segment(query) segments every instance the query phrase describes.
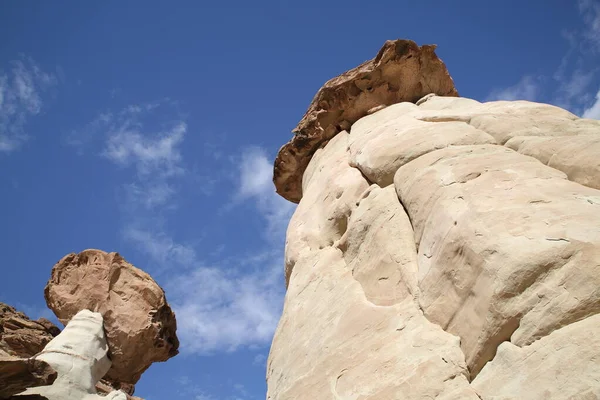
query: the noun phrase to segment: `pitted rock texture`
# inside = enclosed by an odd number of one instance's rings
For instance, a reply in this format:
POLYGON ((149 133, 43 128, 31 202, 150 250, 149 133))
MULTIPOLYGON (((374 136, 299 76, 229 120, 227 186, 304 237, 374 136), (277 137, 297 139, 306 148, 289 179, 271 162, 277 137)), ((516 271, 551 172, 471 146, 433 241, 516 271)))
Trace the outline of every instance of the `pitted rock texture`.
POLYGON ((9 399, 13 395, 23 392, 28 388, 52 384, 56 379, 57 373, 49 364, 44 361, 26 358, 15 357, 4 354, 0 354, 0 399, 9 399))
POLYGON ((418 46, 413 40, 395 40, 386 42, 375 58, 360 65, 325 83, 313 99, 306 113, 294 131, 294 135, 290 142, 281 148, 276 159, 274 169, 274 182, 277 192, 286 199, 297 203, 303 197, 302 182, 303 174, 314 152, 325 142, 340 132, 349 129, 352 124, 374 110, 389 105, 401 102, 415 102, 425 95, 432 93, 445 96, 459 96, 444 63, 435 54, 435 45, 418 46))
POLYGON ((303 173, 302 198, 288 226, 286 245, 286 271, 288 286, 284 308, 272 345, 267 368, 268 400, 301 398, 378 400, 418 398, 455 399, 600 399, 600 379, 598 333, 600 309, 600 192, 597 181, 600 121, 581 119, 559 107, 524 101, 482 103, 469 99, 429 95, 414 103, 404 102, 381 108, 359 119, 317 150, 303 173))
POLYGON ((109 253, 99 250, 86 250, 78 254, 69 254, 59 261, 52 269, 52 275, 45 289, 45 297, 48 305, 62 322, 66 323, 81 310, 88 309, 102 314, 112 361, 112 366, 105 378, 117 385, 123 384, 127 387, 137 382, 144 371, 154 362, 167 360, 178 353, 179 342, 176 335, 176 323, 175 316, 168 304, 163 290, 148 274, 130 264, 117 253, 109 253))

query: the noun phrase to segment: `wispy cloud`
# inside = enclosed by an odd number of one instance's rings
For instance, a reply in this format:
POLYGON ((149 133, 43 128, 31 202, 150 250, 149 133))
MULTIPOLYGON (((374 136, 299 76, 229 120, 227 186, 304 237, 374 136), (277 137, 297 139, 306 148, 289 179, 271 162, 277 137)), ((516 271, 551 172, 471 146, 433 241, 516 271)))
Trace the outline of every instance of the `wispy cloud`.
MULTIPOLYGON (((178 317, 178 334, 182 343, 182 354, 209 354, 234 351, 241 348, 263 348, 270 343, 280 315, 284 293, 282 266, 285 229, 294 206, 276 195, 272 182, 272 164, 265 150, 258 147, 245 148, 228 157, 222 156, 211 159, 210 170, 192 171, 183 156, 182 148, 189 128, 178 112, 174 115, 161 106, 148 103, 102 113, 83 129, 85 142, 90 138, 101 141, 101 150, 98 155, 118 168, 125 177, 119 188, 119 200, 123 215, 122 237, 151 261, 152 271, 162 273, 162 282, 170 302, 178 317), (211 174, 215 169, 229 183, 224 185, 220 196, 233 207, 250 204, 264 220, 264 245, 250 252, 237 250, 228 243, 228 253, 223 254, 218 262, 207 261, 197 249, 198 237, 177 237, 169 231, 170 211, 177 208, 177 198, 183 193, 193 192, 186 185, 197 185, 194 180, 184 179, 189 175, 204 173, 211 174)), ((229 223, 226 211, 222 216, 224 225, 229 223)), ((78 140, 71 140, 71 144, 79 145, 78 140)), ((205 396, 203 392, 193 396, 205 396)))
POLYGON ((524 100, 535 101, 538 97, 540 89, 539 81, 535 78, 529 75, 523 77, 517 84, 503 89, 496 89, 491 92, 486 101, 505 100, 509 101, 518 100, 524 100))
POLYGON ((582 116, 585 118, 599 119, 600 121, 600 90, 596 95, 594 103, 584 111, 582 116))
POLYGON ((239 201, 251 200, 267 222, 267 228, 265 232, 268 237, 275 238, 281 238, 285 237, 285 230, 296 205, 285 200, 280 196, 276 194, 272 179, 273 169, 272 162, 264 149, 257 147, 250 147, 243 150, 239 166, 239 177, 237 199, 239 201))
POLYGON ((578 4, 585 26, 583 33, 584 38, 591 42, 596 51, 600 51, 600 4, 595 0, 578 0, 578 4))
POLYGON ((42 111, 43 103, 42 97, 45 91, 50 87, 57 84, 58 80, 54 74, 45 72, 30 58, 23 58, 12 62, 8 71, 0 70, 0 152, 8 153, 18 149, 30 136, 25 132, 25 127, 29 119, 42 111))
POLYGON ((241 263, 229 258, 223 265, 209 266, 197 266, 189 273, 180 275, 166 285, 167 293, 174 293, 173 305, 178 317, 178 331, 184 344, 183 351, 200 354, 210 354, 220 351, 234 351, 241 347, 264 346, 269 345, 280 315, 283 296, 283 283, 281 279, 281 254, 266 252, 249 258, 254 260, 241 263))
POLYGON ((594 98, 595 91, 589 91, 596 81, 600 70, 598 57, 600 53, 600 4, 595 0, 579 0, 572 6, 577 7, 581 20, 580 29, 560 32, 567 43, 567 50, 562 56, 559 64, 550 76, 528 74, 522 77, 518 83, 507 88, 493 90, 486 100, 527 100, 548 102, 570 110, 577 114, 583 114, 589 107, 594 98))
POLYGON ((141 133, 135 121, 128 120, 110 132, 103 155, 118 165, 125 166, 135 165, 139 174, 144 175, 158 173, 164 176, 169 176, 182 173, 183 169, 178 165, 182 158, 178 148, 182 141, 187 129, 185 122, 180 121, 172 127, 155 135, 149 136, 141 133))

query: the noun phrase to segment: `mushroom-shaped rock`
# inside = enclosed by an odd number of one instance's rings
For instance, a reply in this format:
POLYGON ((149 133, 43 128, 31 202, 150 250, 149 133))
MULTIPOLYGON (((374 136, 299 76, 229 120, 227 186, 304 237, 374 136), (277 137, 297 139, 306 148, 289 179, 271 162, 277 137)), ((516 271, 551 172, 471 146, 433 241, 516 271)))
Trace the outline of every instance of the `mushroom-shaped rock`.
POLYGON ((105 397, 98 395, 95 386, 98 381, 104 376, 111 366, 111 361, 108 357, 108 348, 101 314, 82 309, 71 320, 60 334, 49 342, 41 353, 35 356, 35 360, 42 361, 51 366, 57 372, 58 378, 50 385, 30 388, 15 397, 15 399, 29 398, 33 395, 40 395, 49 400, 100 400, 104 399, 127 400, 126 394, 120 391, 113 391, 105 397))
POLYGON ((424 96, 432 93, 444 96, 459 96, 444 63, 435 54, 435 45, 418 46, 414 41, 400 39, 386 42, 375 58, 360 65, 328 81, 316 94, 303 118, 294 130, 294 137, 280 149, 275 161, 273 178, 277 193, 288 200, 297 203, 302 197, 302 180, 303 174, 312 156, 319 147, 341 131, 349 129, 352 124, 369 113, 389 105, 402 102, 416 102, 424 96))
POLYGON ((45 298, 48 306, 56 315, 61 322, 66 323, 81 310, 87 309, 100 313, 103 317, 112 365, 105 377, 117 388, 120 384, 135 384, 143 373, 153 362, 164 361, 178 354, 179 341, 176 335, 176 321, 175 316, 167 302, 164 291, 148 274, 132 265, 117 253, 109 253, 99 250, 86 250, 78 254, 69 254, 63 258, 53 267, 51 277, 45 288, 45 298))

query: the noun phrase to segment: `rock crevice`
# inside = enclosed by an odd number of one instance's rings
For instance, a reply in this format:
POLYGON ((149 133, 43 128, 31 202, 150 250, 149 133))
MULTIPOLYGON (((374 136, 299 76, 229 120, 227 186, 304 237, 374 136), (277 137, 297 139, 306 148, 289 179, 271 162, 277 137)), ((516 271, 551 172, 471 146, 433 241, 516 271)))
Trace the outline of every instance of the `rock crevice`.
POLYGON ((373 60, 327 83, 315 98, 291 142, 282 148, 275 163, 275 181, 279 194, 299 204, 288 226, 286 245, 286 278, 288 286, 284 310, 271 347, 267 375, 269 399, 307 398, 408 399, 412 398, 469 399, 523 398, 530 399, 600 396, 600 372, 597 368, 598 345, 581 339, 587 335, 599 336, 600 284, 600 189, 597 159, 600 122, 582 119, 558 107, 524 101, 480 102, 451 95, 439 96, 425 84, 413 86, 433 92, 375 102, 376 95, 396 90, 391 78, 385 81, 377 71, 363 77, 365 65, 383 64, 387 53, 402 82, 420 82, 419 68, 405 69, 411 46, 396 48, 389 42, 373 60), (562 363, 575 366, 563 375, 562 363), (380 92, 370 83, 382 79, 380 92), (392 54, 404 54, 396 61, 392 54), (570 336, 576 344, 566 344, 570 336))

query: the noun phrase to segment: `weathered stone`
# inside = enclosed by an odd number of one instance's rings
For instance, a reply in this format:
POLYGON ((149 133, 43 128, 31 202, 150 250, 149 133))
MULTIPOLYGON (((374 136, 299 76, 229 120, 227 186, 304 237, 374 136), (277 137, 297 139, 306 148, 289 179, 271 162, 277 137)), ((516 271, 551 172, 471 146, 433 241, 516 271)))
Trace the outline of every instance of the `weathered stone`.
POLYGON ((488 363, 473 382, 473 386, 483 400, 520 399, 600 399, 600 336, 600 315, 595 315, 581 321, 568 325, 529 345, 521 348, 508 342, 502 343, 494 360, 488 363))
MULTIPOLYGON (((60 333, 60 329, 50 321, 44 318, 40 318, 34 321, 29 319, 25 314, 6 304, 0 302, 0 355, 10 355, 25 358, 30 358, 41 352, 48 342, 60 333)), ((119 382, 112 382, 101 380, 97 385, 98 392, 107 394, 116 389, 120 389, 129 394, 133 394, 135 388, 134 385, 126 385, 119 382)))
MULTIPOLYGON (((327 247, 304 255, 293 270, 282 316, 273 341, 267 367, 268 392, 267 399, 310 399, 319 400, 340 399, 420 399, 441 397, 446 391, 461 392, 468 389, 468 380, 455 378, 468 374, 458 339, 424 318, 411 296, 392 306, 378 306, 368 301, 359 283, 352 276, 352 272, 345 264, 341 249, 327 247)), ((476 395, 463 398, 477 400, 476 395)))
POLYGON ((347 232, 338 245, 343 250, 346 263, 353 276, 361 285, 367 299, 377 305, 391 305, 409 298, 418 298, 417 269, 417 256, 412 227, 408 217, 399 201, 393 187, 382 189, 374 184, 363 196, 349 218, 347 232))
MULTIPOLYGON (((52 385, 30 388, 23 392, 22 396, 39 395, 43 396, 49 400, 100 400, 105 399, 126 400, 125 393, 118 391, 111 392, 105 397, 97 395, 95 384, 104 376, 111 366, 111 362, 108 356, 108 347, 103 326, 103 320, 101 315, 87 310, 81 310, 71 319, 63 331, 56 337, 49 342, 41 353, 35 356, 35 360, 45 361, 59 374, 52 385)), ((21 395, 16 395, 17 400, 21 398, 21 395)))
POLYGON ((48 342, 61 331, 48 320, 41 318, 36 321, 30 320, 25 314, 6 304, 0 302, 0 350, 10 355, 23 358, 29 358, 40 352, 48 342))
POLYGON ((27 388, 53 384, 58 374, 44 361, 5 355, 0 355, 0 399, 5 399, 9 398, 13 395, 24 392, 27 388))
POLYGON ((600 399, 600 331, 600 163, 600 121, 584 120, 558 107, 524 101, 481 103, 475 100, 429 94, 421 98, 376 102, 358 85, 357 97, 365 100, 356 107, 347 74, 327 84, 316 97, 292 141, 282 148, 276 162, 274 179, 280 195, 300 203, 288 227, 286 245, 286 275, 288 286, 284 308, 272 345, 267 369, 268 399, 378 399, 434 398, 440 400, 467 399, 600 399))
POLYGON ((68 254, 54 266, 51 277, 45 289, 45 297, 48 305, 62 322, 66 323, 81 310, 88 309, 102 314, 112 361, 112 366, 105 378, 111 381, 115 385, 135 383, 152 362, 165 361, 178 353, 178 344, 175 316, 166 301, 164 292, 148 274, 128 263, 117 253, 108 253, 98 250, 86 250, 78 254, 68 254))
POLYGON ((426 122, 417 118, 423 114, 421 108, 428 103, 418 107, 411 103, 400 103, 363 118, 353 125, 349 139, 350 165, 357 167, 371 181, 382 187, 392 184, 395 173, 399 167, 418 157, 431 151, 453 145, 488 144, 496 144, 495 138, 463 121, 433 122, 426 122))
POLYGON ((347 148, 348 136, 347 132, 342 132, 331 140, 326 147, 317 151, 306 171, 303 183, 305 190, 305 199, 296 209, 292 217, 288 228, 285 253, 285 275, 287 283, 295 264, 302 254, 332 245, 342 237, 347 228, 348 219, 357 202, 364 191, 370 186, 358 170, 349 166, 347 160, 347 148))
POLYGON ((447 96, 458 96, 453 82, 444 64, 436 55, 434 45, 419 46, 411 40, 396 40, 386 42, 375 58, 362 64, 327 82, 317 93, 304 116, 294 131, 294 138, 280 149, 275 162, 274 181, 277 192, 286 199, 297 203, 302 197, 302 177, 312 155, 322 144, 340 132, 349 129, 354 122, 368 114, 373 108, 405 101, 415 102, 425 95, 432 93, 447 96))
POLYGON ((566 173, 569 179, 592 188, 600 189, 600 121, 592 121, 597 125, 596 134, 583 134, 575 136, 543 137, 514 137, 506 143, 506 146, 519 152, 536 158, 545 164, 566 173))
POLYGON ((420 157, 400 168, 395 177, 394 183, 400 199, 406 208, 413 224, 418 248, 420 303, 427 317, 448 331, 459 336, 472 376, 476 375, 486 362, 492 359, 499 344, 508 340, 520 346, 527 345, 561 327, 600 312, 600 192, 567 180, 563 173, 540 163, 535 159, 496 145, 460 146, 439 150, 420 157))

